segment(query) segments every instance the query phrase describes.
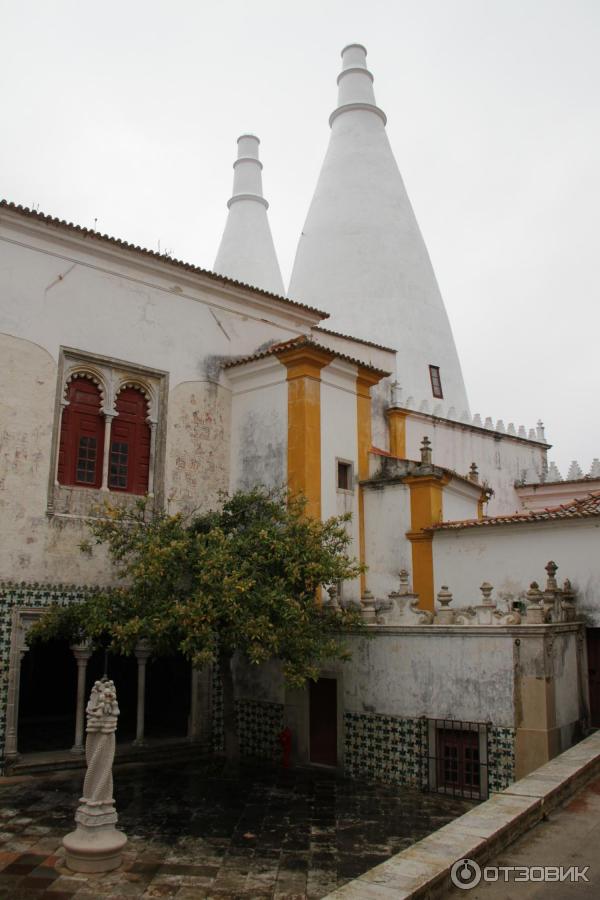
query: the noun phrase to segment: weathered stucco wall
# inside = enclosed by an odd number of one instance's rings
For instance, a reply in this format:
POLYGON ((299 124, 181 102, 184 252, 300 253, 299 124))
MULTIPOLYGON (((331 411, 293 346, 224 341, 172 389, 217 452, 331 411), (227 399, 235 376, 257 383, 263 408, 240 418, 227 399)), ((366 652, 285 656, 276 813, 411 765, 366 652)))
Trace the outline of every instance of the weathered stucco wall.
POLYGON ((554 560, 559 567, 558 576, 559 582, 568 577, 577 593, 578 612, 589 618, 589 624, 600 625, 600 560, 598 552, 600 537, 600 522, 596 519, 589 519, 519 525, 485 526, 459 530, 435 532, 433 541, 434 577, 436 592, 442 584, 448 585, 454 596, 456 606, 474 603, 479 594, 479 585, 486 580, 495 587, 494 596, 502 601, 523 600, 531 582, 535 580, 543 587, 546 576, 544 568, 549 560, 554 560))
MULTIPOLYGON (((352 556, 359 557, 358 535, 359 531, 358 512, 358 489, 356 481, 358 470, 356 367, 344 362, 336 361, 321 370, 321 510, 323 518, 350 513, 353 519, 345 527, 352 540, 347 552, 352 556), (351 491, 345 491, 337 488, 337 459, 348 461, 352 464, 353 480, 351 491)), ((343 586, 345 599, 359 599, 359 581, 343 586)))
POLYGON ((230 485, 232 490, 247 489, 261 485, 274 488, 282 487, 287 481, 287 431, 288 425, 287 370, 276 358, 266 358, 240 367, 227 370, 232 393, 232 420, 230 485))
POLYGON ((105 584, 112 579, 102 548, 95 548, 91 557, 83 556, 77 545, 89 536, 85 521, 78 518, 47 516, 50 453, 58 366, 46 350, 30 342, 0 334, 0 497, 0 578, 14 581, 69 582, 105 584))
POLYGON ((212 382, 187 382, 178 385, 170 392, 168 412, 166 459, 166 492, 167 508, 169 512, 191 512, 198 507, 207 508, 218 503, 219 491, 226 491, 229 486, 229 448, 231 413, 231 396, 229 391, 212 382))
POLYGON ((478 486, 467 485, 463 482, 457 479, 453 479, 444 487, 442 502, 443 519, 446 521, 452 520, 471 519, 478 517, 478 503, 481 492, 478 486))
POLYGON ((426 435, 432 443, 433 463, 448 468, 464 476, 468 474, 471 463, 475 462, 479 471, 480 482, 486 481, 495 492, 487 507, 486 514, 491 515, 512 513, 520 509, 521 505, 514 489, 514 482, 522 479, 527 471, 541 473, 546 453, 544 447, 506 435, 474 429, 464 425, 432 420, 428 417, 410 414, 406 422, 406 454, 409 459, 418 460, 420 456, 420 444, 426 435))
POLYGON ((376 597, 383 598, 393 591, 398 589, 398 573, 402 568, 412 571, 412 547, 405 534, 411 528, 410 491, 408 486, 400 483, 380 484, 364 490, 366 534, 366 562, 369 568, 367 574, 367 585, 376 597))
MULTIPOLYGON (((113 580, 102 551, 95 548, 90 558, 83 557, 77 546, 87 534, 86 519, 92 500, 102 499, 101 492, 83 488, 64 489, 53 509, 50 472, 52 448, 58 434, 57 394, 62 347, 103 363, 128 373, 128 366, 158 373, 166 398, 158 402, 156 489, 171 512, 205 508, 217 502, 219 491, 229 488, 231 421, 231 393, 220 362, 253 353, 261 346, 307 332, 319 317, 218 282, 96 240, 1 211, 0 224, 0 353, 3 363, 0 374, 0 464, 2 468, 0 577, 16 581, 103 583, 113 580)), ((283 480, 286 471, 267 468, 283 480)), ((108 494, 109 498, 123 500, 123 494, 108 494)))

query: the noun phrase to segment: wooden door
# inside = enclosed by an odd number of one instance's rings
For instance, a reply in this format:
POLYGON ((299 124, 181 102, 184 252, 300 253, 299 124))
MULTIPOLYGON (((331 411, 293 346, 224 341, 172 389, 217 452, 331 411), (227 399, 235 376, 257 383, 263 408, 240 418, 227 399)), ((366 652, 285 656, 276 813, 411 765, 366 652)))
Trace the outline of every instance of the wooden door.
POLYGON ((315 682, 310 682, 310 688, 309 701, 310 705, 309 716, 310 740, 310 762, 333 766, 337 766, 337 680, 332 678, 320 678, 315 682))
POLYGON ((587 628, 588 671, 590 700, 591 725, 594 727, 600 727, 600 628, 587 628))

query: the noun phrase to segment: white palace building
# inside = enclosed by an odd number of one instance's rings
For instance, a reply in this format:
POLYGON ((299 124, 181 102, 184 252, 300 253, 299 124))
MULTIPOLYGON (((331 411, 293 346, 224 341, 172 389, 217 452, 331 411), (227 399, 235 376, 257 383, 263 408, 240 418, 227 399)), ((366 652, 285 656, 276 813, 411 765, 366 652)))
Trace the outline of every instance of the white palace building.
MULTIPOLYGON (((257 672, 237 665, 237 701, 243 748, 249 754, 273 758, 283 725, 291 728, 295 760, 338 766, 349 774, 486 796, 554 756, 600 722, 600 462, 586 475, 575 466, 564 481, 549 460, 543 423, 526 428, 472 415, 450 324, 424 241, 386 134, 386 114, 377 105, 364 47, 355 43, 343 49, 330 141, 299 243, 287 295, 270 232, 257 137, 240 136, 226 226, 212 272, 1 200, 0 220, 0 761, 13 771, 80 760, 84 696, 101 663, 87 647, 54 644, 28 649, 26 629, 54 599, 68 604, 115 579, 101 547, 87 557, 78 548, 98 500, 148 496, 157 507, 184 512, 216 504, 221 490, 285 484, 306 494, 309 514, 324 517, 350 511, 353 552, 369 566, 364 578, 330 589, 328 603, 360 603, 374 639, 352 639, 352 661, 325 669, 320 680, 301 691, 287 689, 275 662, 257 672)), ((120 744, 124 756, 162 747, 188 752, 219 741, 219 686, 209 671, 190 671, 182 660, 153 660, 141 647, 134 657, 112 662, 121 707, 120 744)))

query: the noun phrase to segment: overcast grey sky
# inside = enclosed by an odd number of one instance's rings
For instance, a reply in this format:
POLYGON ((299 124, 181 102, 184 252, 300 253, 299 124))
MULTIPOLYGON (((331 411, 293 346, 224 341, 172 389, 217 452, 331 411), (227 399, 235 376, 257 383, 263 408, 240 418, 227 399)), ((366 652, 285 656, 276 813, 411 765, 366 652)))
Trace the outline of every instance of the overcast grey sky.
POLYGON ((328 116, 335 105, 341 47, 354 40, 366 44, 378 103, 388 114, 388 133, 427 244, 453 326, 473 412, 531 426, 541 417, 563 476, 573 457, 587 470, 600 449, 598 345, 600 332, 600 0, 319 0, 291 4, 281 0, 170 0, 105 0, 98 2, 0 0, 2 131, 0 143, 0 196, 77 223, 141 244, 211 268, 225 220, 237 136, 247 130, 259 134, 271 225, 286 282, 329 137, 328 116))

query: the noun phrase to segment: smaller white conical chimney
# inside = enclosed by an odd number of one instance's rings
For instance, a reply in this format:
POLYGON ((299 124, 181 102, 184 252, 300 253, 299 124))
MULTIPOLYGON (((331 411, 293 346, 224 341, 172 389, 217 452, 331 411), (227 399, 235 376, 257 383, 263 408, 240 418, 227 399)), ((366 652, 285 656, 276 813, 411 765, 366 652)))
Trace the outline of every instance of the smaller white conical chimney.
POLYGON ((213 268, 215 272, 282 296, 285 292, 267 215, 268 203, 262 193, 262 165, 259 159, 259 138, 253 135, 245 134, 238 138, 238 156, 234 164, 234 175, 233 192, 228 204, 229 211, 227 221, 213 268))

